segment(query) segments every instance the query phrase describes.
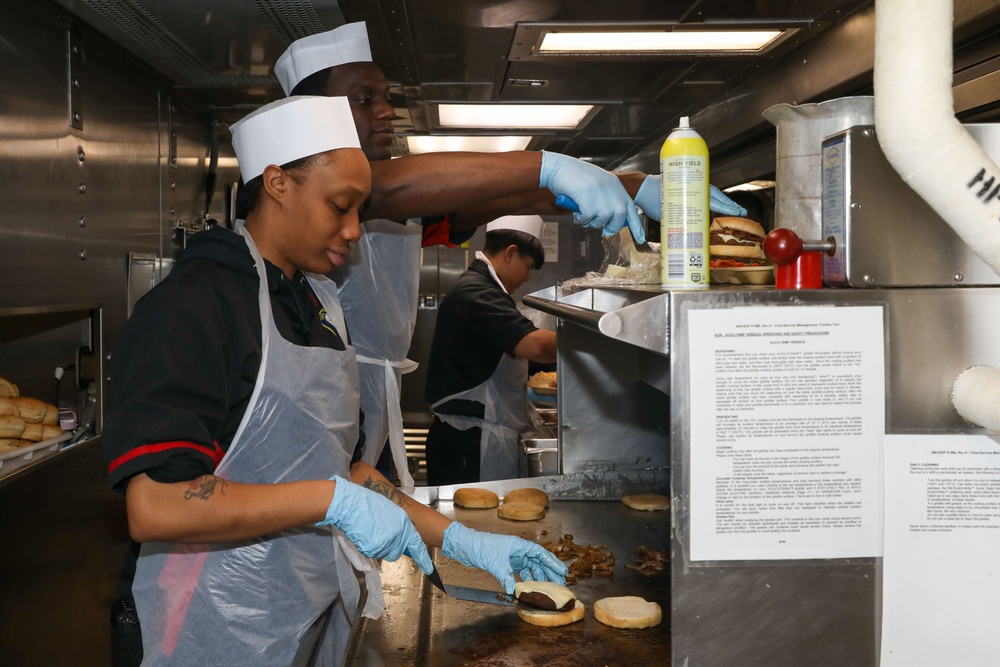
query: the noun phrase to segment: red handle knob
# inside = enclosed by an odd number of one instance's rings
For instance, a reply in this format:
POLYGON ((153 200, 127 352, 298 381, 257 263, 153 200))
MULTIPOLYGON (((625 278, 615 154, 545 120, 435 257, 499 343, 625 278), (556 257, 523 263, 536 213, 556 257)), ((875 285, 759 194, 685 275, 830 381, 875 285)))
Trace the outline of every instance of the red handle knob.
POLYGON ((762 245, 763 252, 769 261, 777 265, 786 265, 795 262, 803 250, 803 242, 797 234, 788 228, 777 228, 767 234, 762 245))

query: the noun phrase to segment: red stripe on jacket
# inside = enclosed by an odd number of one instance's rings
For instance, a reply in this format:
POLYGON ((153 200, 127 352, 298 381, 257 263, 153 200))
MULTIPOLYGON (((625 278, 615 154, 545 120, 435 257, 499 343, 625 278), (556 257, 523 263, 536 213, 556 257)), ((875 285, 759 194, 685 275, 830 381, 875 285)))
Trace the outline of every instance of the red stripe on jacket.
POLYGON ((173 449, 192 449, 200 452, 211 458, 217 467, 226 453, 219 446, 217 442, 213 442, 214 449, 198 444, 185 441, 174 441, 145 445, 135 448, 112 461, 108 469, 109 474, 122 465, 136 458, 150 454, 154 454, 173 449))

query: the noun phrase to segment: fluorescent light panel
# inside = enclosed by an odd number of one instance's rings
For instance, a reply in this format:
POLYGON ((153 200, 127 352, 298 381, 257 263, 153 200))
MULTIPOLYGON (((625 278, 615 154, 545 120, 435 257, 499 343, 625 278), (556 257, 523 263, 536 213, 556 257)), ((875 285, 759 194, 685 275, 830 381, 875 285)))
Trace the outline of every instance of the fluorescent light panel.
POLYGON ((438 104, 438 110, 440 127, 468 127, 490 129, 569 129, 576 128, 592 109, 593 105, 560 105, 526 104, 511 105, 497 104, 438 104))
POLYGON ((410 136, 406 137, 408 148, 410 154, 457 151, 488 152, 496 152, 524 150, 533 137, 530 136, 437 136, 410 136))
POLYGON ((783 34, 784 30, 733 30, 607 31, 570 32, 562 29, 558 32, 546 32, 539 50, 540 54, 560 54, 690 52, 750 52, 761 51, 783 34))

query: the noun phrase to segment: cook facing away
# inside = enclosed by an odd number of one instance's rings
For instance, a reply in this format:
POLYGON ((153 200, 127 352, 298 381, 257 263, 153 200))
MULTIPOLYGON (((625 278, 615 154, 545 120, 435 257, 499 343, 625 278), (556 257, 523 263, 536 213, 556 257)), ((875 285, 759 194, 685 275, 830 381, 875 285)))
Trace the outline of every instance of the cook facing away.
POLYGON ((538 328, 518 310, 511 294, 526 282, 530 270, 542 267, 545 253, 540 240, 544 221, 538 216, 505 216, 487 225, 484 248, 440 303, 431 349, 425 395, 436 416, 427 436, 427 468, 429 485, 443 485, 518 477, 519 435, 529 429, 526 389, 528 362, 551 363, 556 360, 556 333, 538 328))
POLYGON ((376 618, 384 606, 374 557, 395 560, 405 553, 425 572, 433 568, 425 542, 467 566, 489 570, 512 593, 515 576, 563 581, 566 567, 542 547, 518 538, 474 531, 405 496, 360 457, 358 368, 333 283, 322 275, 343 263, 360 234, 359 213, 370 192, 372 178, 345 98, 295 96, 263 107, 233 126, 233 142, 247 190, 249 212, 235 233, 219 228, 198 234, 169 276, 138 303, 112 360, 114 395, 102 440, 113 488, 125 493, 130 533, 142 545, 136 561, 127 564, 114 612, 116 664, 215 664, 287 666, 302 654, 318 656, 314 664, 340 664, 360 593, 355 570, 364 572, 369 593, 363 614, 376 618))

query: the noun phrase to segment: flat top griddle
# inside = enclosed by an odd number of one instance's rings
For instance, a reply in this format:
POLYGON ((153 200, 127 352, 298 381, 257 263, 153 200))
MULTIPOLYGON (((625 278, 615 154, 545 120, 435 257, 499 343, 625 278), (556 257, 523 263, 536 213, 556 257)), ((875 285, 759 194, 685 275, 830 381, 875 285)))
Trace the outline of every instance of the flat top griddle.
MULTIPOLYGON (((670 566, 652 576, 645 576, 624 567, 633 563, 639 546, 668 551, 670 511, 644 512, 629 509, 619 501, 552 501, 546 517, 536 522, 513 522, 497 518, 495 510, 467 510, 442 501, 436 509, 476 530, 510 534, 541 542, 554 542, 568 532, 579 545, 607 545, 615 555, 614 575, 581 579, 571 588, 587 607, 584 621, 557 628, 539 628, 518 619, 516 608, 453 600, 432 586, 408 558, 383 565, 383 585, 387 607, 380 620, 365 620, 357 631, 346 663, 350 665, 450 666, 517 667, 536 665, 547 667, 604 667, 608 665, 670 665, 670 566), (594 619, 592 605, 601 597, 635 595, 660 603, 665 619, 658 627, 640 630, 624 630, 607 627, 594 619)), ((445 583, 501 591, 498 582, 488 573, 469 569, 436 553, 434 558, 445 583)))

